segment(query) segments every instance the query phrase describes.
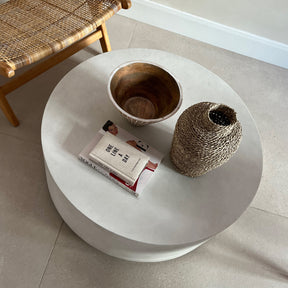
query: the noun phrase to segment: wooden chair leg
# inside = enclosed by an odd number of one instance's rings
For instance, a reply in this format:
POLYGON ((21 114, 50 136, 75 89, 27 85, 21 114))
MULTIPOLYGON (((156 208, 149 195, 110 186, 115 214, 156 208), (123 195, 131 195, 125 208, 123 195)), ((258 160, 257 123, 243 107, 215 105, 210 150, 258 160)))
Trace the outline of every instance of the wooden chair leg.
POLYGON ((100 41, 101 47, 103 52, 107 52, 111 51, 111 47, 110 42, 108 35, 106 26, 105 21, 99 28, 99 30, 101 30, 103 36, 102 37, 101 39, 100 37, 100 41))
POLYGON ((13 111, 6 98, 4 94, 0 90, 0 107, 2 110, 4 114, 11 124, 16 127, 19 125, 19 122, 13 111))
POLYGON ((105 22, 97 29, 97 31, 81 40, 70 46, 64 50, 49 58, 45 61, 39 64, 30 70, 19 76, 13 79, 9 82, 0 88, 0 107, 6 117, 13 126, 18 126, 19 122, 7 100, 6 95, 13 91, 24 84, 45 71, 69 57, 80 50, 86 47, 95 41, 99 39, 103 52, 107 52, 111 51, 111 47, 106 27, 105 22))

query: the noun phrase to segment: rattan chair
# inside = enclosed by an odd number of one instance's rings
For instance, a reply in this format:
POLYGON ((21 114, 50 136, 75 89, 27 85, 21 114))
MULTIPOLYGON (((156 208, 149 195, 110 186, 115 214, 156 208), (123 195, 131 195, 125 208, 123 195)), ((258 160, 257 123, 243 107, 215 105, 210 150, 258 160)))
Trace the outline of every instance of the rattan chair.
POLYGON ((122 8, 126 9, 130 8, 131 4, 130 0, 10 0, 10 1, 0 5, 0 74, 11 79, 15 74, 15 70, 43 59, 32 68, 0 87, 0 107, 6 117, 13 126, 18 126, 19 122, 5 96, 40 74, 99 39, 103 52, 111 51, 111 48, 105 24, 108 19, 122 8))

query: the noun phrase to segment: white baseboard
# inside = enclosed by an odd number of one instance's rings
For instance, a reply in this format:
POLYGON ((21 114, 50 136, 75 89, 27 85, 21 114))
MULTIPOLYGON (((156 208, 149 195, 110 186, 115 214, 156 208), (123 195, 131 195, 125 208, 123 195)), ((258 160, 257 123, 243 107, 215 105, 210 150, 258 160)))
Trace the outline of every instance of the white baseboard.
POLYGON ((224 25, 196 16, 147 0, 132 0, 132 7, 128 10, 121 10, 120 14, 138 21, 142 22, 167 30, 219 47, 278 66, 288 69, 288 45, 262 37, 224 25))

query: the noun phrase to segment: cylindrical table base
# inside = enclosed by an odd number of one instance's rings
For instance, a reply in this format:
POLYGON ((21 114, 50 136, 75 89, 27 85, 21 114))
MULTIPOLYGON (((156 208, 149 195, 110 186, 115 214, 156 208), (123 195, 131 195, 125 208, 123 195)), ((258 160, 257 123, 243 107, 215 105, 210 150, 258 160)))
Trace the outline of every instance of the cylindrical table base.
POLYGON ((173 259, 182 256, 195 249, 208 240, 205 240, 200 242, 183 245, 179 245, 175 246, 171 245, 155 245, 136 241, 122 237, 101 227, 85 216, 67 200, 55 182, 47 166, 45 164, 46 175, 49 191, 53 202, 60 215, 70 228, 82 239, 92 246, 109 255, 126 260, 140 262, 158 262, 173 259))

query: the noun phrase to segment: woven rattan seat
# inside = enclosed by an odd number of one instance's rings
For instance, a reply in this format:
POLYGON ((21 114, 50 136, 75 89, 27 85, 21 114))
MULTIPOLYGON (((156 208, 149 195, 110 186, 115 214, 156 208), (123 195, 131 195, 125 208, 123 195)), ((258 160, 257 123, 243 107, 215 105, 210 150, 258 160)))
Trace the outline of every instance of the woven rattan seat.
POLYGON ((37 66, 19 76, 14 78, 0 88, 0 107, 9 121, 16 127, 19 123, 17 119, 6 99, 6 95, 41 73, 67 58, 90 44, 99 39, 103 52, 111 51, 108 35, 106 29, 105 22, 122 8, 127 9, 131 6, 130 0, 47 0, 10 0, 10 1, 0 5, 0 74, 10 78, 14 76, 16 70, 24 66, 31 64, 48 56, 53 55, 37 66))

